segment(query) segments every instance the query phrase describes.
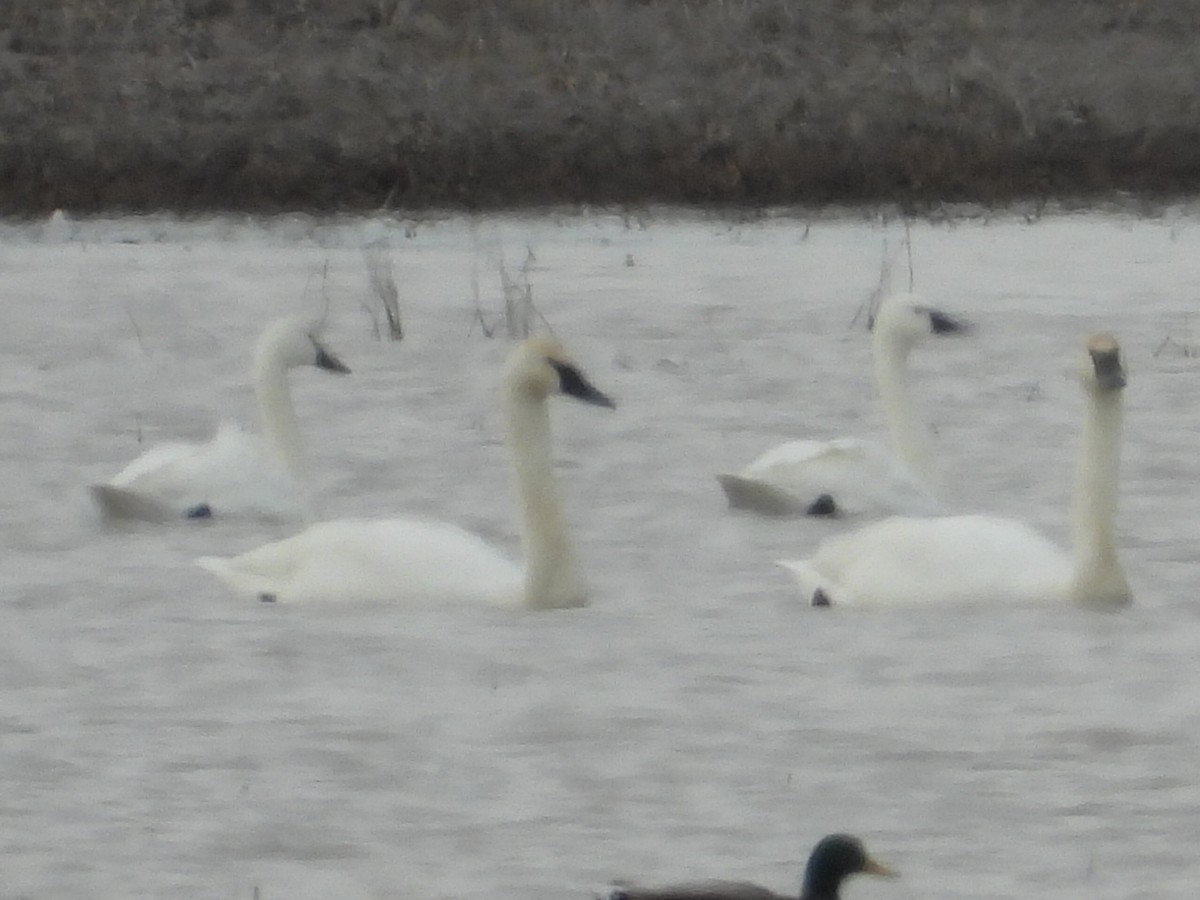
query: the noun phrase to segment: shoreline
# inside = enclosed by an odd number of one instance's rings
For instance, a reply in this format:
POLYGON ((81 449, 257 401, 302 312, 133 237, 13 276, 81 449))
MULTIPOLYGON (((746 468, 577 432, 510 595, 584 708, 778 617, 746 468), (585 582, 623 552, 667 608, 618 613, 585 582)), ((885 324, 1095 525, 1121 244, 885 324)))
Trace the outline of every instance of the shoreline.
POLYGON ((896 208, 904 215, 939 215, 942 208, 1128 204, 1154 209, 1200 193, 1200 12, 1183 0, 1131 4, 1122 0, 948 4, 765 0, 658 3, 636 0, 313 0, 296 6, 244 0, 179 0, 134 9, 120 0, 79 0, 55 10, 34 0, 12 0, 0 22, 0 216, 37 217, 61 208, 75 215, 136 213, 373 214, 595 206, 604 208, 689 207, 734 215, 768 207, 896 208))
POLYGON ((1042 204, 1023 201, 992 207, 969 203, 946 204, 914 213, 889 204, 768 205, 753 207, 651 203, 642 205, 566 204, 519 205, 482 209, 448 208, 326 211, 303 209, 265 212, 214 208, 183 213, 168 209, 141 211, 104 210, 77 212, 58 209, 45 216, 0 216, 0 228, 22 233, 31 228, 75 240, 71 233, 86 230, 93 224, 126 221, 152 226, 249 227, 268 230, 334 229, 377 222, 385 228, 415 229, 463 221, 549 220, 567 223, 584 220, 618 219, 630 230, 670 222, 718 223, 724 225, 751 226, 787 222, 805 225, 857 222, 888 227, 920 222, 935 226, 1046 222, 1084 216, 1170 223, 1200 221, 1200 195, 1153 200, 1132 196, 1066 203, 1055 199, 1042 204))

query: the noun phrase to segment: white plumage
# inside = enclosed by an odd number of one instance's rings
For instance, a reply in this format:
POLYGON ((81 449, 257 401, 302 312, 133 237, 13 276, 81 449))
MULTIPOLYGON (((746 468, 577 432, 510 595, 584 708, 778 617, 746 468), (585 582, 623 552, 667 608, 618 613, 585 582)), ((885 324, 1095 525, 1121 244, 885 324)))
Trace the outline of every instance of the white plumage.
POLYGON ((569 539, 554 476, 547 398, 559 392, 596 405, 613 407, 612 401, 591 385, 555 342, 534 337, 516 346, 508 358, 503 393, 508 445, 519 503, 525 565, 516 565, 476 535, 451 524, 420 519, 340 520, 316 524, 296 535, 233 558, 203 558, 197 561, 238 597, 293 603, 320 601, 427 603, 469 602, 534 609, 576 607, 586 604, 588 592, 569 539))
POLYGON ((1064 551, 1023 522, 995 516, 969 515, 928 518, 893 517, 823 541, 813 558, 779 563, 790 572, 806 602, 836 606, 889 606, 948 603, 1017 604, 1064 601, 1095 608, 1116 608, 1130 603, 1131 593, 1116 552, 1115 529, 1124 372, 1115 338, 1104 333, 1089 338, 1083 381, 1088 406, 1074 496, 1072 552, 1064 551))
POLYGON ((914 409, 907 383, 907 361, 912 349, 930 335, 962 333, 966 325, 926 305, 910 293, 885 296, 872 322, 872 350, 876 385, 888 421, 890 446, 858 438, 792 441, 768 450, 736 474, 717 475, 731 507, 769 515, 846 515, 933 514, 943 509, 934 489, 938 480, 926 429, 914 409))
POLYGON ((341 374, 350 370, 319 342, 313 322, 291 316, 268 324, 256 344, 253 375, 260 416, 261 434, 250 433, 233 423, 223 423, 210 441, 203 443, 174 442, 153 446, 106 483, 90 485, 90 492, 101 512, 110 517, 168 521, 190 517, 252 517, 280 520, 310 518, 312 514, 309 475, 287 377, 289 369, 309 365, 341 374))
POLYGON ((523 570, 477 535, 452 524, 433 520, 409 519, 358 520, 342 519, 314 524, 292 537, 267 544, 232 559, 206 557, 197 561, 238 596, 291 603, 323 601, 366 602, 408 598, 425 603, 476 601, 499 606, 520 606, 523 592, 523 570))

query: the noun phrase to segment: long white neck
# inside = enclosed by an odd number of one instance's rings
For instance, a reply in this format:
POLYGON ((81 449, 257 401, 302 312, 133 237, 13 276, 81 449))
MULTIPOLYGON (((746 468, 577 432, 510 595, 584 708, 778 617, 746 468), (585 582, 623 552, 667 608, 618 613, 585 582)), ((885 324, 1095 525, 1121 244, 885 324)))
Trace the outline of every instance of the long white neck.
POLYGON ((308 465, 303 451, 301 437, 285 369, 271 347, 260 347, 256 354, 254 375, 256 396, 259 408, 261 431, 268 452, 286 468, 299 484, 308 485, 308 465))
POLYGON ((909 352, 908 346, 899 346, 882 334, 876 334, 873 344, 874 369, 877 388, 887 421, 892 449, 914 475, 930 486, 937 486, 937 474, 933 462, 932 450, 927 431, 917 414, 907 383, 907 363, 909 352))
POLYGON ((1126 605, 1131 599, 1129 587, 1117 556, 1115 533, 1122 413, 1121 391, 1090 393, 1073 501, 1073 576, 1070 588, 1070 599, 1082 605, 1107 608, 1126 605))
POLYGON ((522 542, 525 558, 525 606, 535 609, 545 609, 584 606, 587 601, 587 589, 567 534, 565 519, 554 476, 549 417, 545 400, 513 388, 506 388, 505 394, 507 437, 521 519, 522 542))

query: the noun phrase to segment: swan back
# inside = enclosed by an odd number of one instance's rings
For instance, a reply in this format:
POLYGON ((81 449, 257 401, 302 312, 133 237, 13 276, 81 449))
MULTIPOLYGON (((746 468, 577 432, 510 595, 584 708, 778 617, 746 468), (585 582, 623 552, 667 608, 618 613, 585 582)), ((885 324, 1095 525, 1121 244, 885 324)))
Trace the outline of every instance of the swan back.
POLYGON ((231 593, 240 599, 287 603, 387 601, 405 603, 434 603, 483 602, 501 606, 518 606, 522 598, 522 573, 519 567, 494 550, 483 539, 452 524, 422 519, 366 520, 345 519, 314 524, 295 536, 267 544, 235 558, 203 557, 196 563, 217 577, 231 593))
POLYGON ((1033 604, 1060 599, 1071 574, 1071 560, 1055 544, 1024 523, 984 514, 928 518, 892 517, 823 541, 814 557, 806 560, 778 562, 792 577, 804 601, 813 605, 850 607, 993 604, 1033 604))
POLYGON ((204 507, 216 512, 217 517, 233 514, 249 518, 276 521, 312 517, 311 502, 307 490, 272 458, 259 435, 248 432, 233 423, 222 423, 213 438, 205 444, 174 442, 153 446, 105 484, 92 486, 93 496, 108 516, 162 522, 183 519, 189 510, 204 507))
POLYGON ((732 508, 750 508, 761 514, 784 515, 832 515, 839 516, 908 514, 931 515, 942 511, 942 506, 906 465, 884 446, 876 442, 853 438, 838 438, 826 441, 801 440, 788 442, 765 452, 736 475, 718 475, 732 508))

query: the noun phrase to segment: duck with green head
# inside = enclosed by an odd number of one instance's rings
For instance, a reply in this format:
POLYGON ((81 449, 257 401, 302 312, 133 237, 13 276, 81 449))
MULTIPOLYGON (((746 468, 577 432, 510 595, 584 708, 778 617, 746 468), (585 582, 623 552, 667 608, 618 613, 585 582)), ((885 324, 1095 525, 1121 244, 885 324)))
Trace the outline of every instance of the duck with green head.
MULTIPOLYGON (((799 900, 838 900, 840 886, 847 877, 861 873, 885 877, 897 877, 897 872, 871 859, 859 838, 843 834, 832 834, 820 840, 811 853, 805 870, 799 900)), ((780 894, 750 882, 718 881, 706 881, 651 888, 628 886, 615 887, 608 896, 608 900, 795 900, 793 896, 780 894)))

